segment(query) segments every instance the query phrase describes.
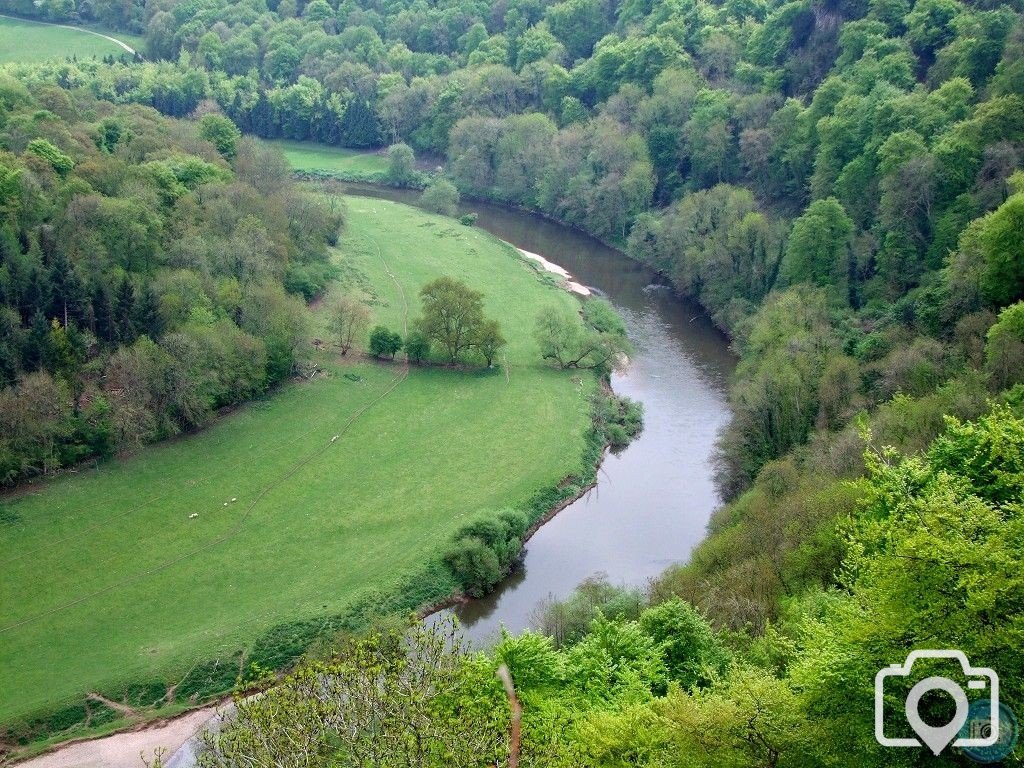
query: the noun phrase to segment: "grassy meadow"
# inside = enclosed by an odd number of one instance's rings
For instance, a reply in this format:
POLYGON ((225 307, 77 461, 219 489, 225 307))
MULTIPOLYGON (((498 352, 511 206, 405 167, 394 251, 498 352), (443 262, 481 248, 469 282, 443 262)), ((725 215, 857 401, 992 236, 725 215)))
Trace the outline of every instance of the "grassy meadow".
POLYGON ((485 293, 486 312, 500 321, 507 339, 504 370, 464 371, 404 366, 318 353, 328 376, 289 386, 198 433, 143 450, 136 456, 46 482, 0 504, 0 723, 10 723, 59 706, 80 707, 88 692, 143 705, 218 658, 232 676, 258 640, 283 623, 316 620, 413 585, 426 594, 452 588, 441 568, 433 567, 434 585, 409 582, 438 561, 454 531, 473 514, 525 502, 582 468, 592 380, 542 366, 531 338, 532 318, 545 303, 574 303, 490 234, 398 204, 352 197, 338 261, 345 290, 357 292, 372 306, 375 320, 398 330, 418 312, 418 289, 442 273, 458 277, 485 293))
MULTIPOLYGON (((36 62, 56 58, 62 59, 73 56, 80 59, 112 55, 116 57, 128 53, 115 43, 89 31, 0 16, 0 64, 11 62, 24 63, 36 62)), ((136 50, 140 50, 141 38, 128 39, 116 33, 109 35, 122 39, 136 50)))
POLYGON ((339 175, 356 179, 370 179, 384 176, 388 168, 387 158, 383 152, 369 152, 308 142, 285 140, 270 141, 283 152, 292 168, 298 171, 328 171, 339 175))

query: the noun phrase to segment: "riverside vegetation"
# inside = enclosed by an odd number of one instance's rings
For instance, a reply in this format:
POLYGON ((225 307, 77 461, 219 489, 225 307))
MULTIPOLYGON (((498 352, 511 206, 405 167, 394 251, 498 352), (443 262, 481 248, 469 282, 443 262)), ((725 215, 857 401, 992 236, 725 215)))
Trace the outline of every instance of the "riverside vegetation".
MULTIPOLYGON (((406 144, 416 152, 446 154, 448 179, 459 192, 540 210, 621 246, 699 299, 732 338, 741 358, 733 393, 735 419, 721 440, 717 471, 725 504, 690 563, 668 569, 630 613, 619 599, 559 648, 530 634, 519 639, 534 660, 511 669, 524 693, 539 764, 638 765, 869 765, 922 760, 916 752, 882 752, 873 741, 867 687, 879 665, 902 660, 912 647, 957 646, 1005 675, 1004 700, 1021 713, 1019 622, 1021 387, 1024 377, 1023 263, 1024 25, 1020 3, 947 0, 806 0, 610 2, 603 0, 414 3, 191 0, 77 10, 49 1, 24 9, 33 14, 110 13, 110 24, 146 32, 150 63, 69 62, 7 66, 8 75, 37 92, 51 84, 115 102, 146 104, 174 116, 222 111, 245 133, 356 148, 406 144), (702 639, 678 652, 708 672, 672 672, 670 638, 651 627, 664 620, 677 625, 671 636, 702 639)), ((315 746, 354 764, 338 745, 334 714, 314 730, 315 746)), ((968 758, 952 752, 939 761, 962 765, 968 758)), ((280 710, 274 727, 290 728, 287 710, 280 710)))

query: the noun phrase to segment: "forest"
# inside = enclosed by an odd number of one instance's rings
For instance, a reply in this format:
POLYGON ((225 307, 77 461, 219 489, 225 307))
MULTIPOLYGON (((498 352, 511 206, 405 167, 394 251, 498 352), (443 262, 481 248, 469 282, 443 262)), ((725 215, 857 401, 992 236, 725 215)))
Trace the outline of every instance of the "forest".
MULTIPOLYGON (((491 668, 504 661, 522 690, 527 713, 524 757, 538 765, 913 765, 925 758, 880 751, 853 700, 880 665, 924 643, 955 642, 1019 679, 1021 466, 1024 444, 1024 6, 991 0, 617 0, 375 1, 153 0, 116 7, 59 0, 28 4, 3 0, 0 9, 59 20, 94 18, 147 36, 146 62, 83 60, 5 66, 0 187, 4 192, 3 278, 9 360, 7 402, 27 403, 33 387, 62 392, 61 414, 8 448, 13 479, 46 462, 102 454, 111 441, 141 441, 172 433, 273 383, 292 364, 284 317, 328 279, 321 253, 339 221, 295 192, 286 198, 311 224, 297 228, 273 216, 248 189, 285 190, 285 171, 239 133, 365 149, 405 144, 419 156, 446 159, 445 174, 463 195, 534 209, 593 234, 668 276, 680 293, 695 297, 731 339, 741 361, 732 388, 733 421, 720 440, 715 473, 725 503, 689 563, 671 567, 635 600, 601 584, 552 609, 553 636, 507 637, 489 657, 437 656, 469 679, 415 715, 430 726, 453 725, 453 712, 483 712, 503 694, 491 668), (261 363, 197 387, 195 402, 120 403, 96 390, 89 375, 103 366, 133 372, 185 346, 199 355, 261 363), (257 264, 218 260, 261 237, 267 256, 257 264), (217 323, 250 355, 202 346, 217 323), (143 230, 151 245, 116 263, 94 255, 133 253, 105 237, 136 243, 143 230), (75 247, 75 221, 95 221, 103 234, 75 247), (78 117, 74 103, 89 103, 89 119, 78 117), (135 229, 119 233, 119 210, 135 229)), ((344 764, 363 765, 331 738, 347 715, 311 700, 302 675, 352 677, 343 655, 339 669, 306 671, 254 709, 246 727, 281 728, 280 753, 286 755, 294 727, 344 764), (298 700, 312 721, 290 718, 298 700)), ((504 759, 504 727, 481 714, 479 732, 450 732, 484 759, 504 759)), ((384 680, 409 675, 384 638, 380 647, 349 646, 347 654, 373 653, 384 680)), ((1020 683, 1008 683, 1003 700, 1024 713, 1020 683)), ((442 764, 451 754, 414 754, 422 764, 442 764)), ((232 764, 230 735, 220 764, 232 764)))
POLYGON ((309 337, 305 303, 323 289, 333 270, 326 257, 341 225, 340 213, 291 184, 288 168, 276 152, 244 138, 226 118, 210 115, 195 123, 173 122, 148 108, 76 101, 57 85, 30 92, 14 80, 0 82, 0 223, 0 483, 11 484, 204 426, 221 409, 251 399, 294 374, 309 337))

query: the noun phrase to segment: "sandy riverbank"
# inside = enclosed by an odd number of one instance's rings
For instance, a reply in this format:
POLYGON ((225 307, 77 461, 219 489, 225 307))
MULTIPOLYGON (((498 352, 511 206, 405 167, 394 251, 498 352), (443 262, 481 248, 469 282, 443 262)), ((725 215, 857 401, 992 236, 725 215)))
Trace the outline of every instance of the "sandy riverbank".
POLYGON ((211 706, 189 712, 165 721, 133 731, 123 732, 92 740, 71 743, 54 751, 18 764, 18 768, 143 768, 140 752, 151 760, 155 750, 161 747, 166 748, 168 757, 199 731, 216 713, 216 707, 211 706))
POLYGON ((592 291, 584 285, 574 280, 569 272, 564 268, 550 261, 538 254, 519 248, 518 251, 525 257, 541 265, 546 271, 558 275, 564 279, 566 288, 572 292, 584 296, 590 296, 592 291))

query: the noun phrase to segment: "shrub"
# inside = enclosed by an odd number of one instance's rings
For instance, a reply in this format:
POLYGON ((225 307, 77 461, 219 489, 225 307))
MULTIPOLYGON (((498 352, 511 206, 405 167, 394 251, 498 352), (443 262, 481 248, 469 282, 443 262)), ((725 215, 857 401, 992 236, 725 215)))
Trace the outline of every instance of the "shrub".
POLYGON ((588 578, 581 583, 566 600, 548 600, 540 604, 534 613, 533 621, 543 634, 551 637, 557 647, 573 645, 585 635, 598 614, 613 618, 636 619, 646 604, 643 593, 638 589, 612 585, 608 580, 607 575, 602 573, 588 578))
POLYGON ((671 679, 680 682, 685 689, 696 685, 707 685, 724 672, 728 661, 728 655, 714 634, 709 624, 694 607, 677 598, 643 611, 639 619, 640 626, 659 646, 671 679))
POLYGON ((408 359, 412 362, 418 364, 428 357, 430 350, 430 341, 420 330, 413 330, 407 336, 403 346, 408 359))
POLYGON ((459 198, 459 192, 453 184, 445 179, 436 179, 429 184, 420 197, 420 204, 426 209, 443 215, 452 216, 456 215, 459 198))
POLYGON ((467 226, 474 226, 478 219, 478 214, 475 212, 470 212, 460 217, 459 220, 460 224, 467 226))
POLYGON ((403 343, 401 336, 397 333, 391 331, 384 326, 378 324, 371 332, 368 350, 371 355, 381 358, 387 357, 393 360, 397 352, 402 349, 403 343))
POLYGON ((387 173, 388 182, 400 187, 410 186, 416 180, 417 174, 415 168, 415 158, 413 150, 407 144, 399 143, 389 147, 387 151, 388 168, 387 173))
POLYGON ((35 138, 27 146, 27 151, 49 163, 55 172, 62 177, 67 175, 74 168, 74 161, 53 144, 42 138, 35 138))
POLYGON ((629 444, 643 430, 643 409, 642 404, 627 398, 608 393, 600 392, 595 397, 593 407, 595 428, 613 448, 620 448, 629 444))
POLYGON ((473 537, 462 537, 455 542, 443 558, 464 591, 471 596, 478 597, 484 595, 491 586, 500 580, 502 573, 497 555, 483 540, 473 537))
POLYGON ((445 561, 455 578, 466 592, 475 596, 480 596, 501 579, 519 554, 522 546, 522 538, 528 528, 529 520, 525 512, 510 509, 488 514, 463 526, 456 535, 456 541, 445 556, 445 561))
POLYGON ((601 333, 612 333, 625 336, 626 330, 624 322, 611 304, 606 299, 592 298, 586 301, 583 306, 583 314, 587 323, 601 333))

